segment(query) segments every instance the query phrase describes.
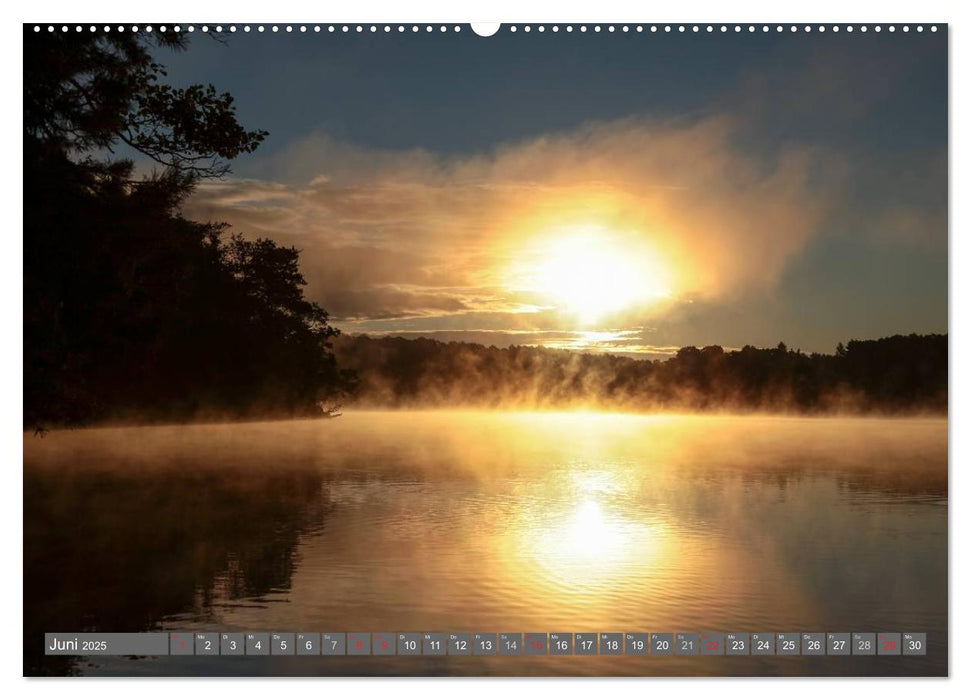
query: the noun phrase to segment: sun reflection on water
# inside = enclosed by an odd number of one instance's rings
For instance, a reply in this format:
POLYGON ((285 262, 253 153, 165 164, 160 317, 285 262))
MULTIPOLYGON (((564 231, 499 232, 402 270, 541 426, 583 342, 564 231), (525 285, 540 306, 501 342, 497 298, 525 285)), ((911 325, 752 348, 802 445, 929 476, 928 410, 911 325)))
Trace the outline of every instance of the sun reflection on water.
POLYGON ((531 572, 526 585, 555 586, 560 595, 586 596, 608 588, 624 587, 624 582, 650 576, 662 569, 658 564, 667 555, 669 538, 663 520, 636 507, 636 492, 623 469, 587 469, 577 467, 556 474, 546 483, 546 495, 526 501, 506 541, 517 570, 525 568, 531 572))

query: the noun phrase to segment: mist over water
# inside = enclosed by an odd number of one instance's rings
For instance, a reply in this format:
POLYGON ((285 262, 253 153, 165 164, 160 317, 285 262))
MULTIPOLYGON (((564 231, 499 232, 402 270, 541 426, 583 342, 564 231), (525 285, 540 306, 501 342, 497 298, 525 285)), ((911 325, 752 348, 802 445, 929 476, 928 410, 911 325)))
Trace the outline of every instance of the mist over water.
POLYGON ((341 419, 52 431, 43 438, 25 434, 25 670, 34 673, 111 673, 732 674, 943 674, 947 672, 947 422, 942 419, 783 418, 760 416, 641 416, 626 413, 350 412, 341 419), (601 631, 660 632, 927 631, 927 657, 777 658, 454 658, 86 659, 77 663, 41 657, 42 632, 83 630, 332 631, 601 631))

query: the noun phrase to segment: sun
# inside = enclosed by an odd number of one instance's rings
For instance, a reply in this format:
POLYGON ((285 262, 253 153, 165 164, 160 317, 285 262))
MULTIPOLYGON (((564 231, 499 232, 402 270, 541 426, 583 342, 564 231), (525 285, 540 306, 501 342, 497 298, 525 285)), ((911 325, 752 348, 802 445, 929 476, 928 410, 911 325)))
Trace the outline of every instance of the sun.
POLYGON ((551 301, 559 310, 572 314, 581 322, 592 322, 628 309, 647 304, 670 295, 668 276, 656 255, 644 245, 634 243, 599 227, 593 226, 558 234, 546 239, 541 246, 533 280, 533 289, 551 301))

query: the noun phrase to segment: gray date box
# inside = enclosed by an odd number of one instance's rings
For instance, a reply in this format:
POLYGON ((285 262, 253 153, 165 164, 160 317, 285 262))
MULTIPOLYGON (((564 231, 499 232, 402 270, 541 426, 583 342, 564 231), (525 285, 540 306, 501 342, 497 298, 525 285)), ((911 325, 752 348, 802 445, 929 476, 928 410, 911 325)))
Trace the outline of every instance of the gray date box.
POLYGON ((271 642, 271 654, 275 656, 295 655, 295 637, 294 633, 272 633, 270 638, 271 642))
POLYGON ((852 640, 852 651, 853 655, 876 655, 876 637, 875 633, 853 633, 852 640))
POLYGON ((675 637, 676 655, 694 655, 698 654, 699 640, 699 635, 696 633, 677 633, 675 637))
POLYGON ((422 638, 422 650, 423 655, 438 656, 446 654, 447 644, 446 635, 443 633, 423 633, 422 638))
POLYGON ((802 633, 801 638, 801 651, 802 655, 817 656, 822 656, 826 654, 826 642, 824 633, 819 632, 817 633, 802 633))
POLYGON ((194 655, 194 634, 187 632, 172 632, 169 636, 170 655, 194 655))
POLYGON ((597 633, 575 633, 575 655, 596 655, 599 653, 597 637, 597 633))
POLYGON ((723 633, 711 632, 702 632, 699 641, 700 653, 703 655, 724 655, 725 637, 723 633))
POLYGON ((372 634, 372 655, 395 655, 395 650, 396 646, 394 634, 389 632, 377 632, 372 634))
POLYGON ((483 633, 479 632, 474 634, 473 641, 473 654, 479 656, 493 656, 497 654, 498 645, 497 642, 498 633, 483 633))
POLYGON ((499 633, 499 655, 518 655, 522 654, 522 633, 499 633))
POLYGON ((214 656, 219 655, 219 635, 216 633, 195 633, 195 654, 202 656, 214 656))
POLYGON ((467 656, 472 654, 472 637, 471 633, 449 633, 448 638, 448 655, 453 656, 467 656))
POLYGON ((268 656, 270 652, 270 637, 268 633, 247 633, 245 636, 245 654, 248 656, 268 656))
POLYGON ((331 632, 329 633, 325 632, 321 634, 321 655, 341 656, 346 655, 347 651, 346 640, 346 633, 331 632))
POLYGON ((371 655, 371 637, 370 633, 358 632, 351 632, 346 634, 347 640, 347 655, 371 655))
POLYGON ((600 652, 601 655, 622 655, 624 646, 623 633, 616 632, 614 633, 604 632, 599 634, 600 652))
POLYGON ((751 636, 751 642, 750 647, 752 655, 774 655, 776 647, 775 642, 775 633, 753 633, 751 636))
POLYGON ((573 633, 554 632, 550 634, 550 655, 572 655, 573 651, 573 633))
POLYGON ((851 634, 847 632, 843 633, 836 633, 832 632, 827 634, 826 639, 827 654, 836 656, 851 655, 851 634))
POLYGON ((903 647, 902 652, 903 655, 926 655, 927 637, 926 633, 903 633, 902 638, 902 643, 903 647))
POLYGON ((548 634, 544 632, 527 632, 524 636, 524 653, 527 655, 546 655, 548 652, 548 634))
POLYGON ((297 655, 320 655, 320 649, 321 635, 318 633, 297 633, 295 642, 297 655))
POLYGON ((748 633, 727 633, 725 636, 725 655, 749 655, 750 651, 750 642, 748 633))
POLYGON ((399 633, 397 636, 397 655, 422 655, 422 641, 420 633, 399 633))
POLYGON ((898 632, 884 632, 877 635, 877 651, 878 655, 901 655, 901 634, 898 632))
POLYGON ((646 633, 631 633, 625 633, 625 653, 629 655, 647 655, 649 652, 649 635, 646 633))
POLYGON ((244 635, 241 633, 222 633, 220 636, 220 654, 226 656, 243 656, 245 647, 244 635))
POLYGON ((651 642, 650 647, 652 655, 666 656, 675 654, 675 642, 673 633, 652 633, 650 637, 651 642))
POLYGON ((780 633, 776 634, 776 654, 785 656, 788 655, 800 655, 800 633, 790 632, 792 633, 780 633))

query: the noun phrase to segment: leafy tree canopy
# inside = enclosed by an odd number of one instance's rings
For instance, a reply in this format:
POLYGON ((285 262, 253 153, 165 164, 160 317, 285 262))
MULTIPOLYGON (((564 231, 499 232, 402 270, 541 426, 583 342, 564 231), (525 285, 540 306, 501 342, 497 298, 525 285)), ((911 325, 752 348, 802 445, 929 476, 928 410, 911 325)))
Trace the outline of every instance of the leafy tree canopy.
POLYGON ((225 175, 233 158, 254 151, 268 134, 264 131, 247 131, 236 121, 232 95, 217 92, 213 86, 194 85, 179 89, 161 82, 166 75, 163 67, 152 60, 150 49, 153 44, 176 50, 186 49, 186 35, 172 32, 138 33, 120 32, 75 34, 68 32, 30 37, 25 42, 25 134, 63 152, 85 156, 101 151, 111 151, 120 141, 160 165, 197 178, 225 175))
POLYGON ((255 150, 268 134, 239 125, 232 97, 209 86, 174 87, 165 83, 165 69, 151 58, 155 48, 186 49, 186 36, 173 33, 96 32, 36 34, 25 29, 24 162, 25 216, 24 242, 25 424, 79 424, 108 419, 171 419, 263 413, 296 414, 318 411, 317 403, 341 397, 351 378, 338 369, 329 342, 337 333, 323 308, 304 298, 298 251, 264 239, 250 241, 237 234, 224 239, 227 224, 186 220, 180 206, 200 179, 225 176, 234 157, 255 150), (137 151, 157 166, 137 178, 132 158, 137 151))

